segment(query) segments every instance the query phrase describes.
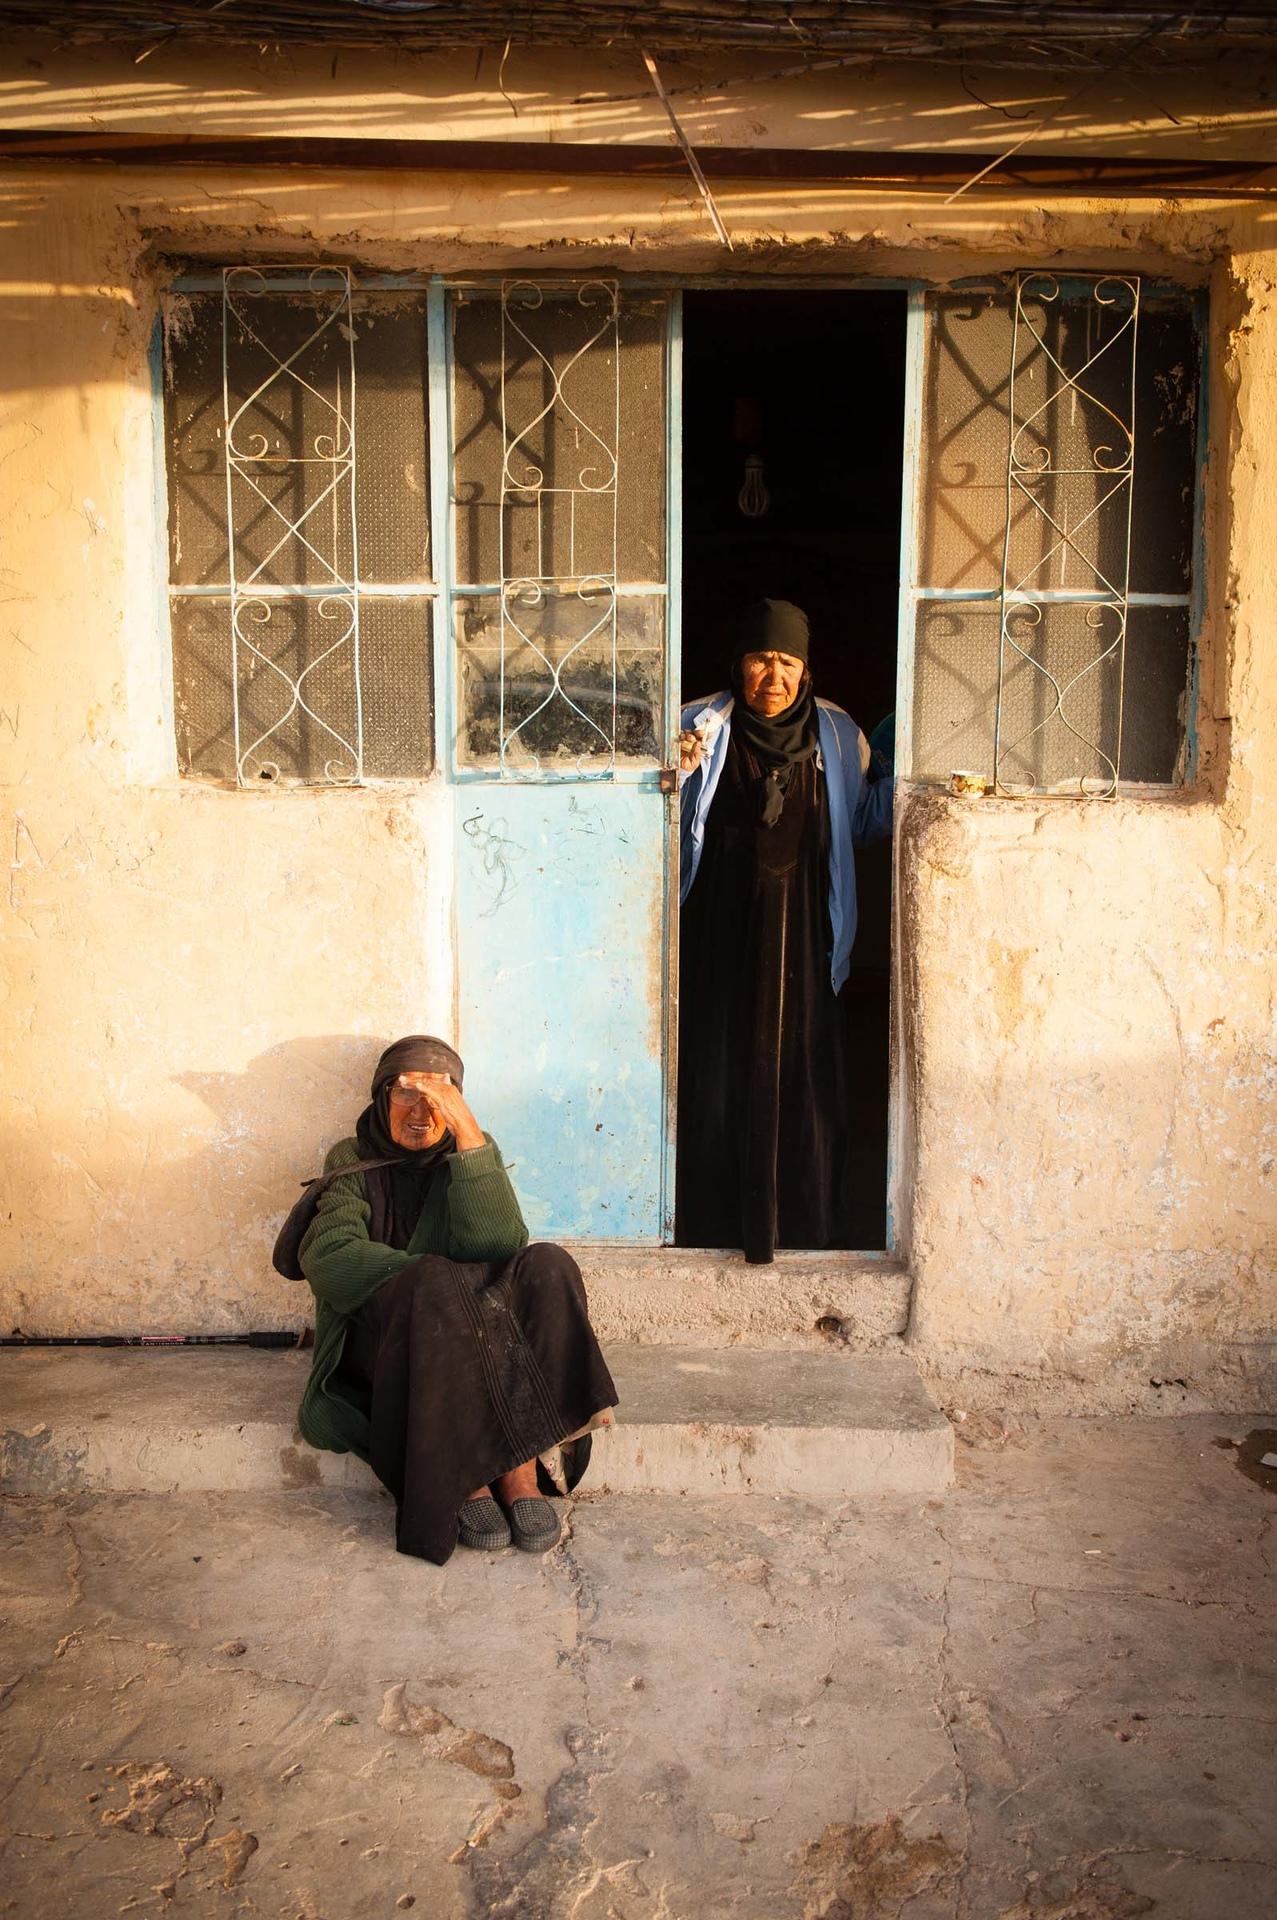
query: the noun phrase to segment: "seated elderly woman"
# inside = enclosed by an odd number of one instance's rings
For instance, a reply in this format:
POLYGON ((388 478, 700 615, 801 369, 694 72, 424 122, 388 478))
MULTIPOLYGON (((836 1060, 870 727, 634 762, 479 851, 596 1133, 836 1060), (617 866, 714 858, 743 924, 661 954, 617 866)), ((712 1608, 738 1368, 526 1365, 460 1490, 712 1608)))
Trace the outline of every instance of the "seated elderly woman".
POLYGON ((396 1499, 398 1550, 442 1564, 456 1545, 546 1552, 561 1536, 557 1514, 539 1492, 538 1457, 562 1446, 566 1485, 574 1486, 588 1457, 588 1430, 608 1422, 617 1394, 590 1326, 581 1275, 568 1253, 553 1244, 532 1245, 498 1147, 480 1127, 463 1095, 463 1062, 441 1039, 410 1035, 385 1050, 373 1074, 371 1103, 326 1159, 325 1174, 339 1173, 322 1191, 298 1257, 317 1301, 314 1360, 299 1414, 302 1435, 314 1446, 361 1455, 396 1499))

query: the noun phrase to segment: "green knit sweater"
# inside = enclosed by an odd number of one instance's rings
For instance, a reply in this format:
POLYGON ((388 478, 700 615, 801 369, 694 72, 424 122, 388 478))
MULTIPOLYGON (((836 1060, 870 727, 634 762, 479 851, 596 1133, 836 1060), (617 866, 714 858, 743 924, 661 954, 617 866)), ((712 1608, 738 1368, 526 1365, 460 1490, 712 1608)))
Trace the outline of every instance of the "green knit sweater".
MULTIPOLYGON (((300 1433, 313 1446, 368 1457, 368 1409, 354 1388, 336 1378, 351 1315, 386 1281, 420 1255, 439 1254, 458 1261, 504 1261, 528 1243, 527 1229, 498 1147, 486 1133, 484 1146, 445 1157, 446 1177, 432 1180, 423 1209, 407 1250, 399 1251, 369 1239, 371 1212, 364 1175, 358 1173, 332 1181, 319 1198, 316 1214, 301 1243, 299 1260, 317 1302, 313 1363, 299 1411, 300 1433)), ((341 1140, 326 1156, 325 1172, 356 1163, 364 1157, 355 1138, 341 1140)))

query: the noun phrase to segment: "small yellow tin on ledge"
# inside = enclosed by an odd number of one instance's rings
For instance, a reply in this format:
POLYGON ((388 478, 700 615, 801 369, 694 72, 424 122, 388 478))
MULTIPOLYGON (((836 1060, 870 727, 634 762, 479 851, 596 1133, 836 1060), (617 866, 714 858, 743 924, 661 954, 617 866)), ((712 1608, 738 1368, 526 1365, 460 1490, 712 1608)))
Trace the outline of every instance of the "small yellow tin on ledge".
POLYGON ((953 770, 949 778, 949 791, 956 796, 984 796, 991 790, 992 782, 989 776, 969 770, 953 770))

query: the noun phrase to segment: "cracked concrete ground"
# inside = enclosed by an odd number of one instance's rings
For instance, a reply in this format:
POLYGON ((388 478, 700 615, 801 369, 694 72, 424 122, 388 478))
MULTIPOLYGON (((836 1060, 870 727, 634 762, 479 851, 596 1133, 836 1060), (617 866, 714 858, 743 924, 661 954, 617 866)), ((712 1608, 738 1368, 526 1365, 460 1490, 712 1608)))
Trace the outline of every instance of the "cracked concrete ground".
POLYGON ((1269 1548, 1277 1474, 1248 1479, 1221 1438, 1240 1439, 1257 1421, 1201 1417, 1015 1425, 969 1421, 957 1489, 942 1498, 871 1498, 827 1508, 753 1496, 700 1501, 644 1496, 577 1501, 565 1545, 545 1559, 457 1554, 445 1570, 395 1557, 385 1500, 339 1492, 13 1499, 4 1504, 0 1913, 96 1920, 120 1913, 345 1920, 417 1910, 437 1920, 499 1915, 526 1920, 1135 1920, 1258 1920, 1277 1912, 1277 1706, 1269 1548))

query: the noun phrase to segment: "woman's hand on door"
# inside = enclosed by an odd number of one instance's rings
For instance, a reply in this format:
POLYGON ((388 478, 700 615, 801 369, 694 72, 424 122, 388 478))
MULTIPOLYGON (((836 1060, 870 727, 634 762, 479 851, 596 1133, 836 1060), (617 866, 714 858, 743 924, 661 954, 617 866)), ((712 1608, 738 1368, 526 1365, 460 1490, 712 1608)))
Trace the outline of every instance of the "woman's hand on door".
POLYGON ((680 772, 691 773, 700 765, 704 749, 704 732, 699 730, 682 730, 678 736, 679 760, 680 772))

